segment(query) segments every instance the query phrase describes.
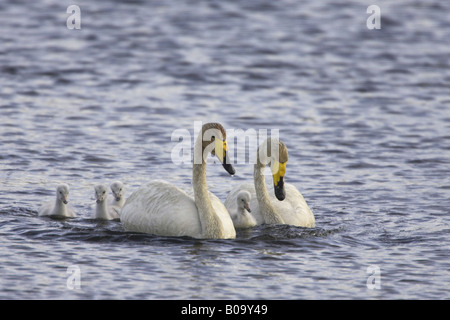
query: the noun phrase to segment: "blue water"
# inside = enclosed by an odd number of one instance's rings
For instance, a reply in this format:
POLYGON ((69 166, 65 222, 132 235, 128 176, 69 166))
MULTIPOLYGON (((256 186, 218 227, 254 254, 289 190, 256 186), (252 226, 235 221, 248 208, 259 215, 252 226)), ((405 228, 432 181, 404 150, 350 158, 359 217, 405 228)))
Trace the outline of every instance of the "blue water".
MULTIPOLYGON (((368 1, 176 1, 76 1, 81 10, 81 30, 66 28, 68 1, 4 1, 0 5, 0 299, 449 299, 450 271, 449 247, 450 233, 450 40, 449 4, 442 1, 376 1, 381 10, 381 29, 369 30, 366 25, 368 1), (150 179, 163 179, 189 188, 192 174, 190 164, 175 165, 170 155, 177 142, 171 139, 173 131, 183 128, 193 134, 194 121, 219 121, 228 129, 278 130, 289 151, 286 179, 301 191, 316 216, 316 228, 308 229, 290 226, 262 226, 239 232, 235 240, 195 240, 125 232, 119 222, 89 221, 94 198, 93 185, 121 180, 127 185, 127 196, 150 179), (41 202, 53 199, 57 183, 66 182, 71 188, 69 200, 79 217, 61 221, 36 216, 41 202), (72 288, 68 283, 73 268, 78 271, 79 287, 72 288)), ((252 180, 252 163, 235 163, 237 174, 231 179, 218 164, 208 166, 208 188, 224 201, 231 187, 252 180)))

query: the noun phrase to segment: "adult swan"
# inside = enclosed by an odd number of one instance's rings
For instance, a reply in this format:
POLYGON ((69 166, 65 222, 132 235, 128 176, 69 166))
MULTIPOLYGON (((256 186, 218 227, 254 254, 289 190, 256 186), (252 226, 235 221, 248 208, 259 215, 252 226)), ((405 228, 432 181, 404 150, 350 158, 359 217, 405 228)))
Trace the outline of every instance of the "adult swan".
POLYGON ((126 230, 147 233, 164 236, 186 236, 205 239, 218 239, 235 238, 236 234, 233 223, 227 210, 221 201, 207 189, 206 176, 206 162, 208 154, 216 155, 227 172, 232 175, 236 172, 227 158, 226 131, 220 123, 208 123, 203 125, 194 146, 193 183, 194 198, 183 190, 164 181, 153 181, 137 190, 128 198, 121 211, 120 218, 126 230))
POLYGON ((304 227, 315 227, 315 219, 313 214, 303 197, 294 185, 284 183, 284 178, 286 171, 286 164, 288 160, 288 153, 286 145, 282 142, 275 138, 268 138, 258 148, 256 163, 254 166, 254 184, 244 184, 236 188, 229 193, 224 204, 231 213, 235 209, 237 196, 241 190, 245 190, 251 193, 251 200, 250 205, 252 212, 251 214, 255 217, 257 224, 286 224, 304 227), (270 163, 274 184, 274 193, 269 194, 266 186, 264 172, 266 165, 270 163))

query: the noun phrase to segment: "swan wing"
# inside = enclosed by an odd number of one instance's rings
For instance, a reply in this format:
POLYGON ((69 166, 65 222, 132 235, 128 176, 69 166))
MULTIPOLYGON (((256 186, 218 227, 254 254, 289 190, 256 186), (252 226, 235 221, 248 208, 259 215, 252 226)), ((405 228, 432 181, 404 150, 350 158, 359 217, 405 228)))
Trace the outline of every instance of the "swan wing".
POLYGON ((164 236, 190 236, 196 238, 201 237, 201 227, 197 208, 193 198, 188 195, 182 190, 166 182, 157 180, 151 182, 137 190, 128 198, 121 211, 120 218, 126 230, 147 233, 164 236))
POLYGON ((282 201, 278 201, 274 195, 270 194, 271 202, 272 204, 281 215, 286 224, 297 226, 306 227, 315 227, 315 220, 314 216, 312 212, 308 206, 303 196, 295 186, 291 184, 285 184, 286 198, 282 201))

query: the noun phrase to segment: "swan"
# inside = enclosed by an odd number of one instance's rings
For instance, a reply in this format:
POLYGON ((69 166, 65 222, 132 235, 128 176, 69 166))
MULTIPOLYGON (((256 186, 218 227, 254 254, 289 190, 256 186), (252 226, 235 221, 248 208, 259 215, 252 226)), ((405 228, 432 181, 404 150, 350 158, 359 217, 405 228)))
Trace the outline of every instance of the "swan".
POLYGON ((110 205, 115 207, 122 208, 125 202, 125 198, 124 195, 125 189, 124 184, 120 181, 114 181, 110 186, 110 188, 113 194, 113 198, 112 199, 109 203, 110 205))
POLYGON ((194 145, 194 156, 192 182, 193 180, 193 197, 181 189, 167 182, 159 180, 153 181, 133 192, 126 201, 120 213, 120 218, 125 230, 147 233, 164 236, 186 236, 204 239, 222 239, 235 238, 236 234, 233 223, 227 210, 221 201, 207 189, 206 176, 206 159, 209 153, 217 156, 224 168, 229 174, 233 175, 235 171, 227 156, 226 131, 220 123, 205 123, 194 145))
POLYGON ((238 193, 236 200, 236 206, 232 208, 227 208, 229 211, 235 228, 238 229, 250 228, 258 225, 255 219, 251 213, 250 205, 251 194, 247 191, 243 190, 238 193))
POLYGON ((96 203, 95 210, 93 215, 93 219, 108 220, 119 219, 118 210, 119 212, 120 208, 108 205, 107 202, 108 190, 106 185, 101 184, 94 186, 96 203))
POLYGON ((254 184, 244 184, 232 190, 226 198, 225 205, 228 210, 232 209, 240 191, 243 190, 250 192, 252 199, 250 205, 252 209, 252 214, 256 220, 257 224, 286 224, 304 227, 315 227, 315 219, 314 215, 308 206, 302 195, 294 185, 284 183, 284 179, 286 171, 286 164, 288 160, 288 153, 286 145, 277 138, 267 138, 258 148, 256 163, 254 166, 254 184), (264 172, 266 165, 270 163, 272 174, 273 174, 274 192, 269 194, 266 186, 264 172), (270 156, 267 152, 271 149, 270 156))
POLYGON ((59 184, 56 189, 56 202, 49 202, 45 204, 39 209, 38 216, 66 217, 74 217, 76 216, 72 208, 67 206, 68 200, 69 190, 69 186, 66 184, 59 184))

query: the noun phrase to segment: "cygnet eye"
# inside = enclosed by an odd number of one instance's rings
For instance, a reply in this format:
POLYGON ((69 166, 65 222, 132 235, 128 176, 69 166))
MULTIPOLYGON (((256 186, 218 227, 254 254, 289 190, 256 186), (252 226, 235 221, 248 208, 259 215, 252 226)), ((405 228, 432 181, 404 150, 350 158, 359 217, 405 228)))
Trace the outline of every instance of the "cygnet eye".
POLYGON ((103 191, 103 194, 105 194, 105 191, 103 191))

